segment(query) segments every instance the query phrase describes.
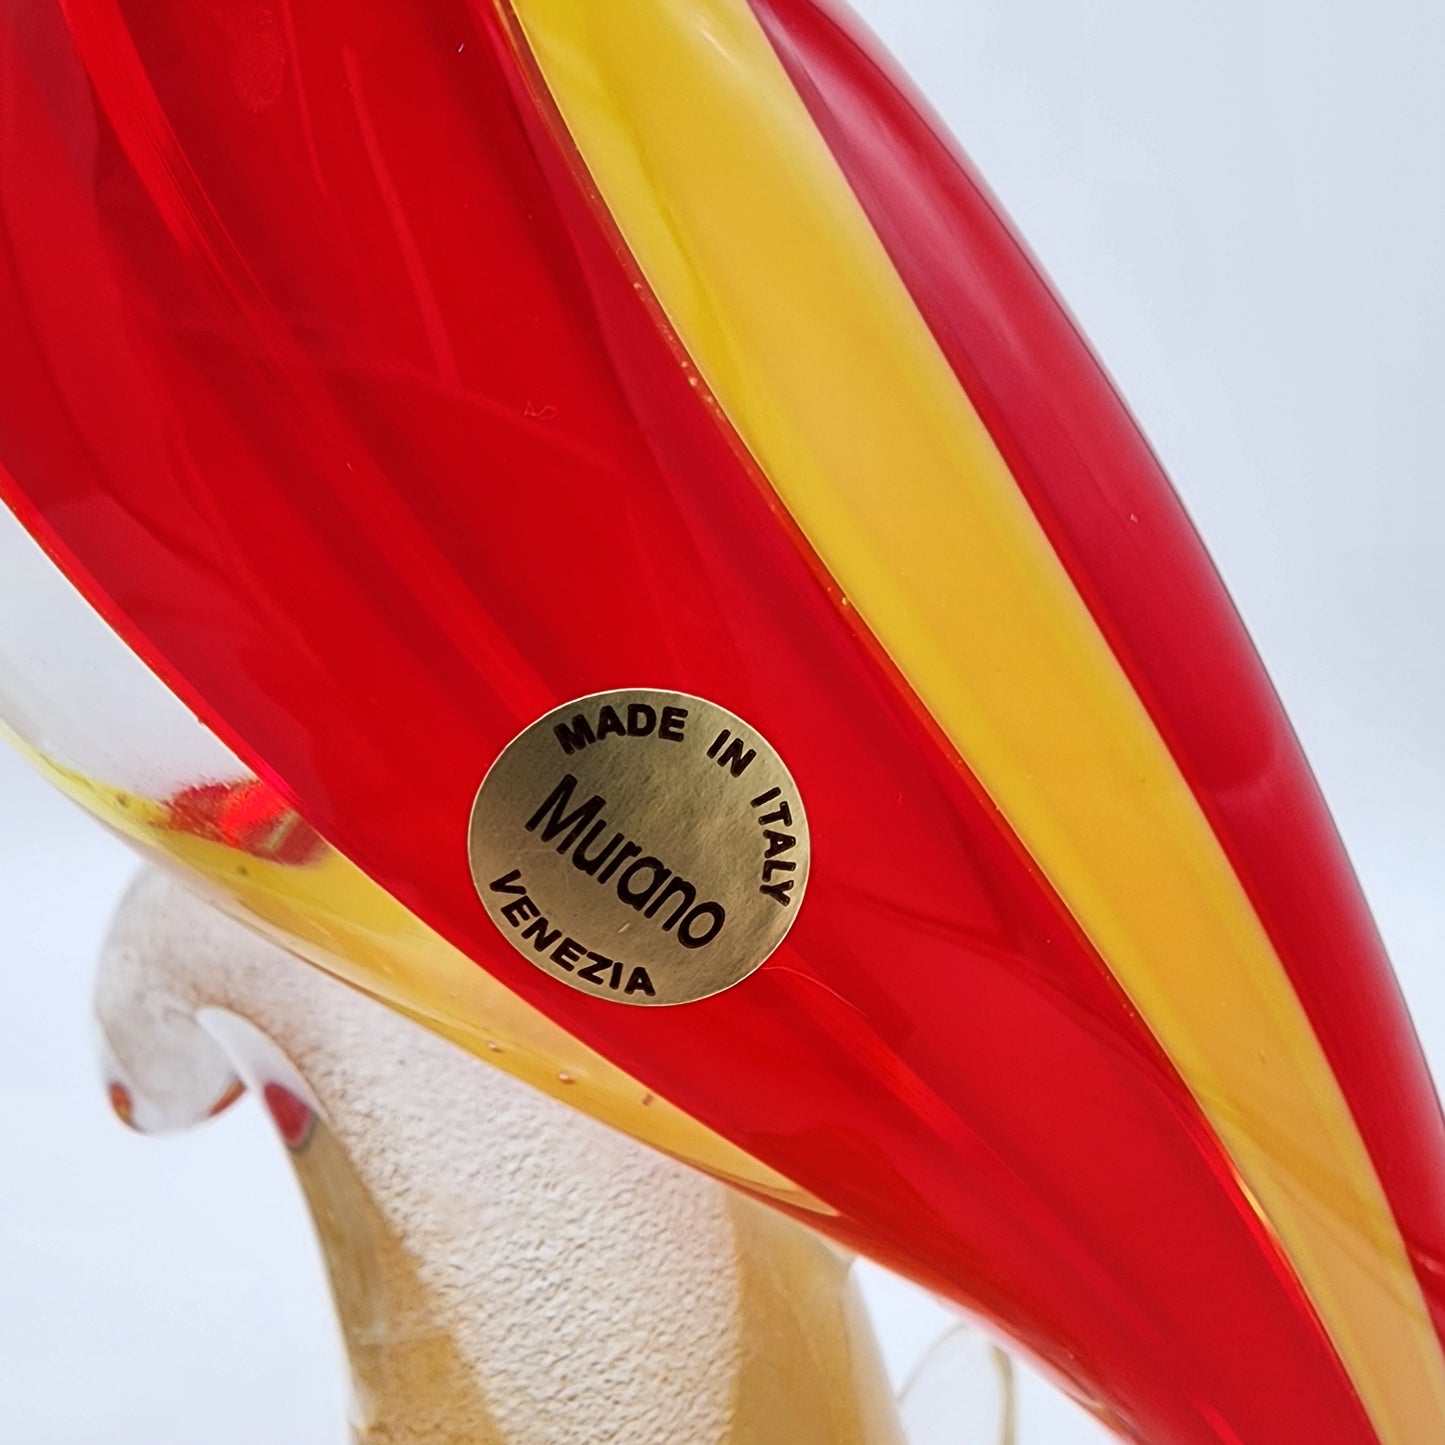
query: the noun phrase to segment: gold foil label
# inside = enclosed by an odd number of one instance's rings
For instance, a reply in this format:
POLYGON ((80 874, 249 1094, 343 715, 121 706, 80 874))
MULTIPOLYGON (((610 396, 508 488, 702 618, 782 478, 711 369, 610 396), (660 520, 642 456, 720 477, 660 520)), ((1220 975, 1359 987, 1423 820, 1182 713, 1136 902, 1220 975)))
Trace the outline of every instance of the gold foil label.
POLYGON ((596 694, 556 708, 529 726, 505 748, 482 781, 471 815, 468 846, 472 876, 486 913, 518 952, 561 982, 609 1001, 641 1005, 677 1004, 701 999, 735 985, 760 966, 785 937, 800 907, 809 872, 810 844, 806 816, 792 776, 771 745, 734 713, 693 695, 647 689, 625 689, 596 694))

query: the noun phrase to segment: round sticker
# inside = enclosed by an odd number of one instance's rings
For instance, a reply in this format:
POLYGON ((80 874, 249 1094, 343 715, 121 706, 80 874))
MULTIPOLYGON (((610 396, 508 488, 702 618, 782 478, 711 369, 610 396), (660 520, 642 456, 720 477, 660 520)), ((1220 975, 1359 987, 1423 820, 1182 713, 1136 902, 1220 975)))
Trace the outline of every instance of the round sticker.
POLYGON ((487 773, 473 806, 469 836, 471 873, 487 914, 519 953, 563 983, 609 1001, 639 1005, 684 1004, 728 989, 754 971, 783 940, 798 912, 808 877, 810 849, 807 819, 792 776, 770 744, 736 715, 699 697, 649 689, 623 689, 588 696, 549 712, 514 738, 487 773))

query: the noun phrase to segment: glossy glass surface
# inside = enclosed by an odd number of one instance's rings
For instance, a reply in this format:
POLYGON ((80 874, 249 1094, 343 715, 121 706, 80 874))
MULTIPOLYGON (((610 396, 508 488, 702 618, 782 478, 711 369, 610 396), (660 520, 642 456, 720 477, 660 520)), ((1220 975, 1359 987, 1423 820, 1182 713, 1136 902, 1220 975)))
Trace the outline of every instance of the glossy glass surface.
MULTIPOLYGON (((325 860, 275 856, 279 891, 319 892, 336 918, 371 889, 390 911, 378 937, 422 929, 669 1104, 825 1207, 812 1216, 846 1240, 994 1318, 1129 1436, 1175 1441, 1423 1440, 1444 1415, 1435 1332, 1445 1173, 1439 1110, 1381 952, 1302 760, 1232 610, 1147 448, 1034 267, 933 123, 839 17, 811 3, 456 6, 79 4, 9 10, 0 23, 0 488, 16 513, 120 635, 327 846, 325 860), (807 803, 815 844, 808 902, 787 942, 745 986, 645 1018, 557 987, 514 956, 479 909, 465 860, 466 817, 482 773, 517 730, 563 700, 615 686, 659 686, 707 696, 755 722, 788 762, 807 803), (1180 947, 1167 931, 1175 898, 1193 910, 1180 947), (745 179, 730 192, 696 189, 730 165, 745 179)), ((340 928, 328 944, 380 994, 476 1042, 476 998, 340 928)), ((219 831, 245 800, 150 798, 219 831)))

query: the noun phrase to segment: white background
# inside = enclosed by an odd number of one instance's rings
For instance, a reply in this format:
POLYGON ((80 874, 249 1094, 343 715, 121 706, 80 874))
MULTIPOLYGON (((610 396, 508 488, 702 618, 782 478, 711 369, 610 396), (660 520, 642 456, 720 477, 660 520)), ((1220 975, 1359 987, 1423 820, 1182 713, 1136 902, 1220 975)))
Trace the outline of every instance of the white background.
MULTIPOLYGON (((861 7, 962 138, 1073 308, 1161 453, 1239 603, 1315 765, 1380 922, 1438 1074, 1445 1066, 1445 660, 1445 476, 1445 362, 1445 9, 1426 0, 1378 0, 1370 5, 1270 0, 1159 4, 1154 0, 872 0, 861 7)), ((0 1017, 0 1443, 12 1445, 310 1445, 343 1439, 338 1354, 308 1227, 281 1155, 250 1105, 182 1140, 140 1141, 111 1121, 96 1080, 89 1029, 89 971, 106 915, 132 865, 124 851, 9 757, 0 757, 0 949, 8 993, 0 1017)), ((1067 1445, 1101 1437, 1075 1410, 1031 1388, 1024 1404, 1025 1439, 1067 1445)), ((900 1368, 932 1327, 925 1309, 888 1298, 885 1331, 900 1368)))

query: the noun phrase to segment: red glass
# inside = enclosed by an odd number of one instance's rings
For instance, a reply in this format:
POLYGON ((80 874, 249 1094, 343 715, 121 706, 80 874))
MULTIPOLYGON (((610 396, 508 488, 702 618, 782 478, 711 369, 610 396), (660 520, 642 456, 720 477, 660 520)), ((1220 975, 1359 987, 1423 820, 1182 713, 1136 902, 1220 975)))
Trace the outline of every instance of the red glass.
MULTIPOLYGON (((299 867, 319 836, 510 988, 631 1074, 837 1211, 812 1223, 994 1319, 1126 1433, 1159 1441, 1376 1439, 1314 1315, 1195 1104, 1076 925, 818 567, 745 455, 690 388, 671 339, 552 140, 490 7, 455 4, 201 7, 172 0, 75 0, 6 9, 0 27, 0 494, 118 632, 264 781, 266 792, 178 794, 169 804, 181 831, 258 842, 299 867), (563 700, 619 685, 663 686, 714 698, 755 723, 793 768, 817 839, 807 907, 785 945, 746 987, 660 1015, 611 1007, 556 986, 513 954, 478 909, 464 847, 467 814, 484 769, 516 731, 563 700)), ((845 25, 806 0, 754 5, 946 353, 1205 805, 1286 963, 1369 1140, 1409 1245, 1427 1262, 1445 1235, 1441 1121, 1421 1056, 1333 832, 1256 659, 1153 457, 1034 266, 926 114, 845 25)))

